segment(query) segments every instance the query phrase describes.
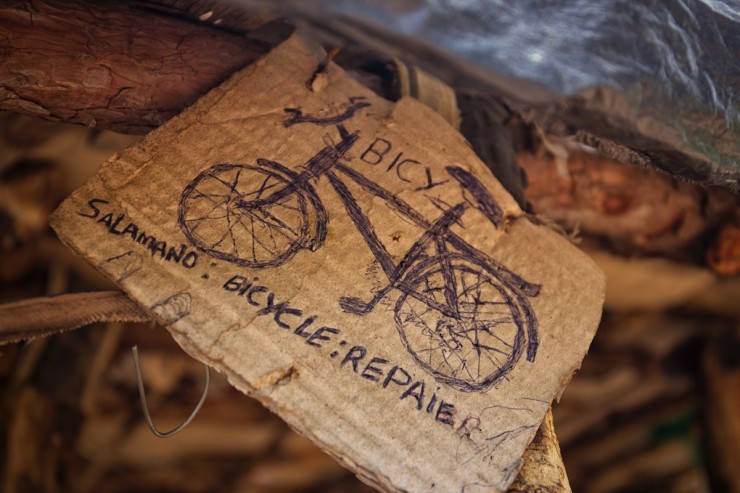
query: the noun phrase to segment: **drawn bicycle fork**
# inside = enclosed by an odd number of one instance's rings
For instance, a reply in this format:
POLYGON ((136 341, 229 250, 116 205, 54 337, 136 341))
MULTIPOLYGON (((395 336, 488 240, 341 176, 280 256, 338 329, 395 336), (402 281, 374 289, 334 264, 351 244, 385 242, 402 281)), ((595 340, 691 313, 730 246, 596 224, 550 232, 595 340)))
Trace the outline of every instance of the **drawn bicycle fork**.
POLYGON ((401 292, 394 309, 396 324, 403 343, 415 360, 437 380, 463 391, 481 391, 489 388, 508 374, 525 351, 528 362, 534 361, 538 345, 537 320, 527 298, 539 295, 540 286, 528 282, 464 240, 450 229, 455 224, 461 225, 461 218, 468 209, 475 207, 498 229, 503 220, 503 212, 479 180, 461 167, 447 166, 447 171, 474 200, 457 203, 431 223, 408 204, 341 161, 359 138, 358 132, 349 133, 342 125, 337 125, 341 141, 326 146, 310 159, 299 173, 273 161, 258 158, 257 165, 219 164, 204 171, 183 190, 178 215, 179 223, 188 240, 199 249, 221 259, 255 268, 273 267, 286 262, 300 249, 318 250, 326 238, 328 215, 312 184, 325 175, 388 280, 368 301, 353 297, 343 297, 338 301, 344 311, 362 316, 370 312, 395 289, 401 292), (343 180, 352 180, 364 190, 386 202, 389 207, 424 230, 397 264, 375 231, 371 221, 361 208, 343 180))

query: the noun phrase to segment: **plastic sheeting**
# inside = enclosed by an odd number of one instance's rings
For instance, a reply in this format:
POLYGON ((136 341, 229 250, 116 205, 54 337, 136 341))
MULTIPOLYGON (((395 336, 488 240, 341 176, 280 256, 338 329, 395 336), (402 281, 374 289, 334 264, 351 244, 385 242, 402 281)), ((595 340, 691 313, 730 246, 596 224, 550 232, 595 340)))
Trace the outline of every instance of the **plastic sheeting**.
MULTIPOLYGON (((740 93, 740 0, 521 0, 514 2, 501 0, 286 0, 280 3, 288 14, 295 13, 343 34, 352 33, 351 24, 360 38, 381 40, 399 49, 399 39, 408 41, 408 51, 419 51, 419 46, 431 46, 469 63, 470 73, 482 69, 489 73, 532 81, 564 97, 578 97, 582 107, 629 120, 632 130, 642 134, 647 140, 675 147, 692 163, 689 167, 711 167, 696 173, 697 181, 736 188, 740 169, 740 124, 737 98, 740 93)), ((640 139, 620 142, 621 131, 601 136, 642 154, 640 139)), ((653 163, 677 174, 683 174, 687 164, 653 163)), ((538 112, 552 116, 553 110, 540 105, 538 112)), ((425 69, 434 71, 434 62, 426 57, 425 69)), ((674 159, 673 154, 659 153, 658 160, 674 159)), ((523 85, 519 95, 527 101, 523 85)))
POLYGON ((674 0, 670 1, 620 0, 521 0, 514 2, 499 0, 361 1, 319 2, 329 11, 357 16, 435 45, 492 71, 533 80, 563 94, 572 94, 590 86, 609 85, 626 90, 635 85, 649 86, 664 92, 678 103, 686 99, 737 122, 738 108, 732 105, 740 93, 740 2, 728 0, 674 0))

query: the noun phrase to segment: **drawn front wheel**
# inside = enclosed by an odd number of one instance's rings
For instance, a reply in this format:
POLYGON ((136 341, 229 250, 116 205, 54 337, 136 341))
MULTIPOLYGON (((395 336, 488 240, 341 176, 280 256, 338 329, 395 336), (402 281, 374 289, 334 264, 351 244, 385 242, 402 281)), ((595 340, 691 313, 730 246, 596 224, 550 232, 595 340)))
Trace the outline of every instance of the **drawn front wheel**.
POLYGON ((509 290, 482 264, 461 255, 451 255, 448 270, 436 259, 420 266, 404 282, 403 293, 396 304, 395 318, 402 341, 417 363, 437 380, 459 390, 471 392, 488 389, 510 372, 522 354, 526 343, 523 312, 520 307, 521 300, 509 290))
POLYGON ((248 267, 261 268, 279 265, 289 259, 301 248, 311 244, 312 222, 309 212, 319 200, 309 196, 312 190, 296 190, 275 200, 268 200, 271 195, 295 183, 294 173, 277 163, 259 160, 259 165, 219 164, 202 172, 183 191, 179 205, 178 218, 181 229, 192 245, 214 257, 248 267), (242 204, 252 201, 263 201, 259 207, 245 208, 242 204))

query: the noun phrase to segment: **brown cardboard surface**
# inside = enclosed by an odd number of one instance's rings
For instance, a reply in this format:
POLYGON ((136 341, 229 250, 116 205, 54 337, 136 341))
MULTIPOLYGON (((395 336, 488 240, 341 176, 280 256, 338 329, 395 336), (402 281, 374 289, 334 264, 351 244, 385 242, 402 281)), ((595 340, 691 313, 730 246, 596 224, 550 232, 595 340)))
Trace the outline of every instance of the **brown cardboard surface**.
POLYGON ((580 363, 599 323, 604 294, 604 277, 589 258, 553 231, 531 223, 458 133, 437 114, 411 98, 391 104, 354 81, 316 49, 295 36, 214 90, 141 143, 112 158, 93 179, 67 199, 52 217, 52 224, 62 240, 100 269, 163 324, 188 353, 226 374, 233 385, 259 400, 370 483, 391 491, 503 491, 516 476, 523 453, 557 393, 580 363))

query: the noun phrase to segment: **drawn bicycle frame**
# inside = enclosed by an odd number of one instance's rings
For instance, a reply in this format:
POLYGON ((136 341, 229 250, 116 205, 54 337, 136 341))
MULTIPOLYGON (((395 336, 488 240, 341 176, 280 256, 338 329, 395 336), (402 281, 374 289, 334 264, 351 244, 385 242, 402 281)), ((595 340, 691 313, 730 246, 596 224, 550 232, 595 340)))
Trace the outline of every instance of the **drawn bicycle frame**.
POLYGON ((285 263, 301 249, 317 250, 326 239, 329 216, 312 184, 324 176, 339 197, 349 217, 361 235, 388 280, 367 302, 355 297, 343 297, 338 301, 344 311, 359 315, 367 314, 394 289, 401 293, 395 305, 394 317, 402 342, 418 364, 438 381, 462 391, 484 391, 506 376, 525 352, 528 362, 534 361, 538 346, 538 323, 527 298, 539 295, 540 286, 526 281, 450 230, 470 207, 475 207, 497 227, 503 222, 503 212, 485 187, 470 173, 460 167, 448 166, 447 171, 473 200, 467 199, 449 208, 431 223, 407 203, 341 161, 359 138, 358 132, 350 133, 341 125, 336 125, 341 139, 337 144, 330 143, 305 163, 299 173, 273 161, 257 159, 256 165, 218 164, 200 173, 182 192, 178 213, 179 224, 187 239, 197 248, 217 258, 252 268, 274 267, 285 263), (351 180, 363 190, 383 200, 391 209, 425 231, 396 263, 344 181, 351 180))

